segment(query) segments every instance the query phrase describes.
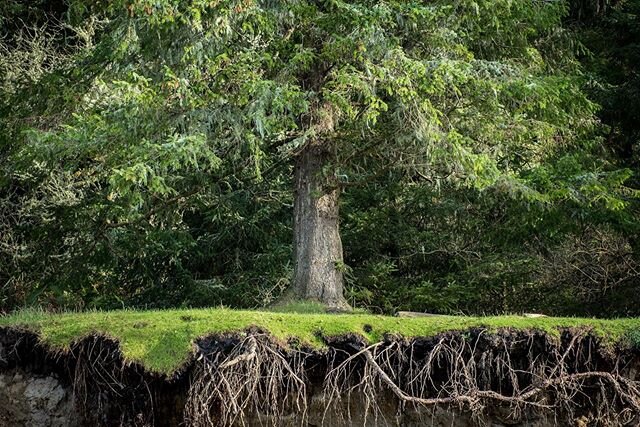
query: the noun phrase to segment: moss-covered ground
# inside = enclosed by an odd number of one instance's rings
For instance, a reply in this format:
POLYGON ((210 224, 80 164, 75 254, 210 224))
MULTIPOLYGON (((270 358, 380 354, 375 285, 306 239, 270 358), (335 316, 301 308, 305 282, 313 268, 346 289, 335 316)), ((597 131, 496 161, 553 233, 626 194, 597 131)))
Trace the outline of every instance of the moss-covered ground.
POLYGON ((164 374, 170 374, 180 368, 188 359, 193 350, 193 341, 199 337, 219 333, 242 331, 251 326, 257 326, 267 330, 275 337, 284 341, 290 338, 297 338, 300 342, 320 348, 324 345, 321 337, 336 336, 352 333, 361 335, 370 342, 380 340, 385 333, 399 334, 405 337, 426 337, 448 331, 459 331, 481 326, 491 331, 506 328, 543 331, 557 337, 561 328, 588 328, 608 345, 640 346, 640 319, 622 319, 608 320, 577 318, 554 318, 550 317, 530 318, 519 316, 476 317, 454 316, 408 318, 391 317, 366 314, 321 314, 302 306, 295 309, 275 311, 241 311, 222 308, 143 311, 121 311, 50 314, 37 311, 24 311, 8 316, 0 317, 0 327, 17 327, 38 333, 43 342, 57 349, 67 349, 72 343, 92 334, 99 334, 111 337, 119 342, 123 355, 128 361, 140 363, 148 370, 164 374))

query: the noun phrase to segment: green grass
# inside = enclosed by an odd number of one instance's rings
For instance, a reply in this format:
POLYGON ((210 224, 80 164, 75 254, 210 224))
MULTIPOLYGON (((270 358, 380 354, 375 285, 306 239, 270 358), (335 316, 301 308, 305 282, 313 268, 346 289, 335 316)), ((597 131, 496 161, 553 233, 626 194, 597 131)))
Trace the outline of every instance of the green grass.
MULTIPOLYGON (((307 314, 320 314, 329 312, 327 306, 317 301, 301 300, 289 299, 287 300, 281 301, 269 307, 267 310, 273 312, 307 314)), ((351 308, 349 314, 368 314, 369 312, 360 308, 351 308)))
POLYGON ((320 302, 310 301, 290 300, 292 301, 280 302, 272 306, 268 309, 269 311, 287 313, 314 314, 326 313, 326 306, 320 302))
POLYGON ((542 330, 553 336, 558 336, 560 328, 573 328, 588 327, 606 343, 611 345, 622 342, 629 346, 640 333, 640 319, 605 320, 570 318, 526 318, 518 316, 478 317, 449 316, 414 318, 387 317, 368 314, 331 314, 260 311, 239 311, 222 308, 209 309, 187 309, 181 310, 88 312, 78 313, 49 314, 37 311, 22 311, 10 316, 0 317, 0 326, 18 327, 37 332, 43 342, 57 349, 67 349, 73 342, 91 334, 103 334, 119 341, 124 356, 127 360, 141 363, 147 370, 170 375, 184 364, 193 350, 193 340, 209 334, 242 331, 253 324, 266 329, 277 338, 283 340, 292 337, 316 347, 322 347, 323 343, 319 336, 335 336, 351 333, 360 334, 370 342, 380 340, 385 333, 395 333, 407 337, 430 336, 447 331, 468 329, 472 327, 484 327, 492 331, 503 328, 530 329, 542 330))

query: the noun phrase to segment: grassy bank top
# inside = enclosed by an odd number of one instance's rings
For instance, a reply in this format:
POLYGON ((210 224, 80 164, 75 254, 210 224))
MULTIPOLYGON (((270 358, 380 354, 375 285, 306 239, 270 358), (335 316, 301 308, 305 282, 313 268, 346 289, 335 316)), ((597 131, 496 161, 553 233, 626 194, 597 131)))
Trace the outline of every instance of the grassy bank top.
POLYGON ((92 334, 98 334, 108 336, 118 341, 125 360, 142 364, 148 370, 164 374, 170 374, 181 367, 188 359, 193 350, 193 341, 199 337, 219 333, 242 331, 251 326, 257 326, 267 330, 275 337, 282 340, 293 338, 318 348, 324 345, 321 337, 336 336, 353 333, 361 335, 370 342, 378 341, 387 333, 399 334, 405 337, 426 337, 449 331, 457 331, 480 327, 493 331, 505 328, 524 330, 540 330, 557 337, 562 328, 588 328, 607 344, 640 345, 640 318, 607 320, 596 319, 507 316, 485 317, 446 316, 409 318, 392 317, 364 314, 327 314, 257 311, 241 311, 221 308, 143 311, 122 311, 49 314, 41 312, 25 311, 8 316, 0 317, 0 327, 17 327, 38 333, 42 342, 58 349, 67 349, 72 343, 92 334))

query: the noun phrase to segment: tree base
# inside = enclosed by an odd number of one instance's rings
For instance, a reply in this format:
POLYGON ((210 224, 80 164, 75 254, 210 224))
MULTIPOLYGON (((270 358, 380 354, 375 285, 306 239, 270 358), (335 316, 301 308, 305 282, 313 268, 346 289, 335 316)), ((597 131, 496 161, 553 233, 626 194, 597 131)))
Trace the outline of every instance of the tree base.
POLYGON ((353 312, 353 308, 349 305, 345 299, 341 301, 331 302, 326 302, 320 301, 314 298, 302 298, 297 295, 293 289, 289 289, 283 293, 283 295, 271 304, 268 307, 276 311, 304 313, 349 313, 353 312))

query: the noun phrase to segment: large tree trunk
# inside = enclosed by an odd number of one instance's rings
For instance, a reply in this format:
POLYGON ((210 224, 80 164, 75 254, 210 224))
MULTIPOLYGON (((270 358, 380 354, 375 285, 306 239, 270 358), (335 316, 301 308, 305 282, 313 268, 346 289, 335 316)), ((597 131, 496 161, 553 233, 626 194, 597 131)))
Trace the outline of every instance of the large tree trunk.
POLYGON ((323 167, 330 164, 335 154, 330 144, 318 143, 306 146, 296 159, 295 170, 294 233, 295 252, 294 277, 293 287, 297 298, 315 300, 323 303, 332 308, 345 309, 349 307, 343 295, 343 276, 341 270, 343 263, 343 252, 339 229, 339 188, 334 174, 323 171, 323 167))

